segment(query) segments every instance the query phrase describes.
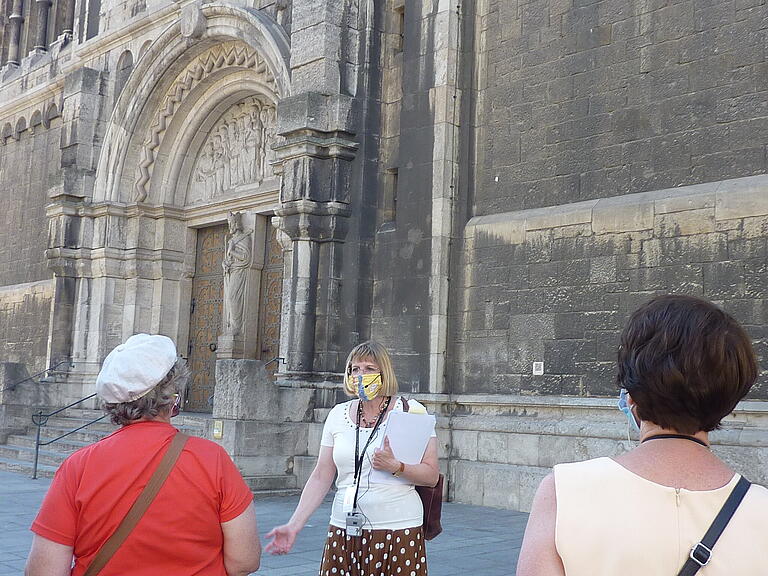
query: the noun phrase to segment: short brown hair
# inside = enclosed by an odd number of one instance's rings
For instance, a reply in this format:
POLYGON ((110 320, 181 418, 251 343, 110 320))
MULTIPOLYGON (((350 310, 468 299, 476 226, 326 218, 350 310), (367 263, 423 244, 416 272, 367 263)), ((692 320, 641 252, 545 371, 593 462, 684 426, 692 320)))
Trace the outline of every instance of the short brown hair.
POLYGON ((711 302, 696 297, 680 295, 665 295, 654 298, 633 313, 621 334, 618 361, 617 384, 627 390, 636 404, 639 418, 685 434, 714 430, 748 392, 758 377, 758 367, 750 338, 734 318, 711 302))
POLYGON ((350 396, 357 396, 357 390, 349 385, 348 380, 348 375, 351 374, 351 365, 353 361, 357 360, 370 358, 378 364, 381 373, 382 385, 382 396, 395 396, 398 392, 398 385, 392 364, 390 355, 384 346, 373 340, 369 340, 354 347, 350 353, 345 364, 344 385, 345 392, 350 396))

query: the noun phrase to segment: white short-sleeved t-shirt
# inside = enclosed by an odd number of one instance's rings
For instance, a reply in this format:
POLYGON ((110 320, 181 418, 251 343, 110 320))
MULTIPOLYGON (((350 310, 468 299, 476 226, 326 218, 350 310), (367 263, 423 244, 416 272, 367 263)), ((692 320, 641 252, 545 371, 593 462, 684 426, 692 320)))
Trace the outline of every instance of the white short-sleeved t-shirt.
MULTIPOLYGON (((378 438, 374 437, 366 452, 361 471, 361 482, 358 497, 358 508, 363 514, 366 520, 364 529, 386 529, 395 530, 421 526, 423 522, 423 513, 421 501, 413 485, 371 483, 369 479, 372 468, 371 463, 378 438)), ((356 427, 350 416, 350 407, 356 400, 350 400, 334 407, 329 413, 324 426, 321 442, 322 446, 332 447, 334 462, 337 468, 336 493, 333 504, 330 524, 344 529, 346 523, 346 515, 343 510, 343 503, 347 488, 354 486, 354 466, 356 427)), ((360 451, 367 442, 372 432, 372 428, 360 428, 360 451)), ((408 403, 410 412, 427 412, 423 405, 409 398, 408 403)), ((393 411, 403 411, 402 399, 398 396, 393 411)), ((375 433, 380 436, 386 423, 386 417, 375 433)))

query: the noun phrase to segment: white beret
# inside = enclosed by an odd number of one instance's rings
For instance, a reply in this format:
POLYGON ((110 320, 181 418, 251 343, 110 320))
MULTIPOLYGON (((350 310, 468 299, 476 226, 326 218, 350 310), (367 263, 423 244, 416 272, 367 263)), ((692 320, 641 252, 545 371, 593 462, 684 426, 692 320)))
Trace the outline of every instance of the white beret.
POLYGON ((124 343, 113 349, 104 360, 96 382, 96 394, 107 403, 122 403, 134 401, 146 394, 162 381, 177 361, 176 347, 170 338, 160 335, 137 334, 132 336, 124 343))

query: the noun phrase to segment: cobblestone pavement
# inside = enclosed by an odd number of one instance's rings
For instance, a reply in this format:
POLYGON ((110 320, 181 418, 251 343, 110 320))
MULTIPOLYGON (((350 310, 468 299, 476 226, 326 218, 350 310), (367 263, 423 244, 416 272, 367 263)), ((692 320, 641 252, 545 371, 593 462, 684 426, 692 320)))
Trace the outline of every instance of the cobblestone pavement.
MULTIPOLYGON (((444 502, 443 513, 444 533, 427 544, 430 576, 507 576, 513 574, 527 517, 524 513, 444 502)), ((32 537, 29 527, 50 483, 48 479, 32 480, 23 475, 0 471, 0 526, 4 527, 0 542, 0 576, 17 576, 22 574, 32 537)), ((263 556, 261 567, 257 574, 267 576, 316 576, 329 516, 330 502, 329 498, 315 514, 300 535, 292 552, 284 556, 263 556)), ((263 499, 256 502, 260 530, 262 536, 274 526, 287 521, 296 504, 297 497, 263 499)))

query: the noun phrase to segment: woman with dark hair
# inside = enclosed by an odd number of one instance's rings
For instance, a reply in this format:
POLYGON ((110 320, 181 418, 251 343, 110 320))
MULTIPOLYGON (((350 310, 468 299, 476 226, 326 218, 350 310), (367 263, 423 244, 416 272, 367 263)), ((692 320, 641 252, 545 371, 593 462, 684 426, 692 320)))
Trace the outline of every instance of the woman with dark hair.
POLYGON ((689 296, 671 295, 656 297, 635 312, 622 332, 618 356, 619 407, 627 416, 628 424, 639 432, 640 445, 621 456, 554 466, 554 472, 544 479, 535 496, 518 563, 517 576, 638 576, 679 574, 685 564, 692 569, 704 564, 706 576, 755 576, 768 574, 768 490, 754 484, 750 486, 711 451, 708 435, 748 392, 758 376, 758 367, 749 337, 732 317, 710 302, 689 296), (749 487, 716 544, 708 547, 699 544, 731 493, 749 487))
MULTIPOLYGON (((388 416, 393 410, 403 411, 404 403, 398 392, 397 381, 387 349, 371 340, 356 346, 350 353, 346 363, 344 389, 353 399, 335 406, 328 415, 324 426, 317 464, 303 490, 298 506, 287 524, 274 528, 267 536, 273 539, 264 549, 274 554, 285 554, 290 551, 299 532, 322 501, 335 478, 337 490, 333 505, 328 533, 320 569, 320 576, 427 576, 426 551, 422 530, 423 514, 421 502, 414 485, 436 486, 439 476, 436 437, 430 438, 420 464, 407 465, 397 460, 385 439, 382 449, 375 448, 388 416), (389 484, 371 482, 371 469, 386 471, 407 482, 389 484)), ((420 403, 410 399, 407 410, 413 413, 426 411, 420 403)))

